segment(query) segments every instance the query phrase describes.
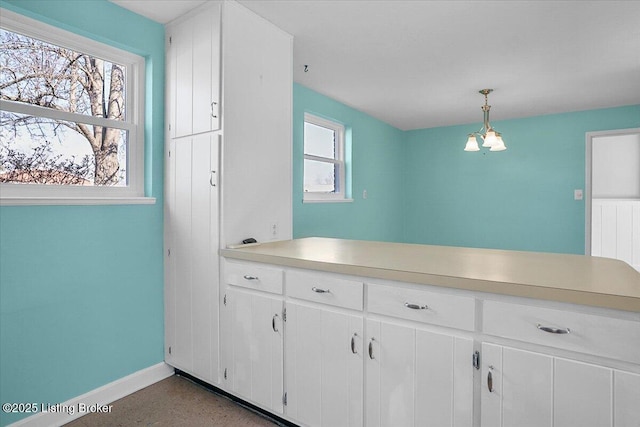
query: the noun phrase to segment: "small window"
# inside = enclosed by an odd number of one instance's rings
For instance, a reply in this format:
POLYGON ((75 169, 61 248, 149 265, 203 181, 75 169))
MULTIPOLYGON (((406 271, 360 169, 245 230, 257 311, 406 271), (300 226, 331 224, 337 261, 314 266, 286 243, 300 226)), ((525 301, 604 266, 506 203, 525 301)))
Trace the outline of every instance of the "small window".
POLYGON ((144 58, 4 10, 0 28, 0 195, 3 199, 54 198, 122 198, 143 196, 143 110, 144 58))
POLYGON ((304 201, 320 201, 345 200, 345 170, 344 151, 345 127, 341 124, 306 113, 304 124, 304 201))

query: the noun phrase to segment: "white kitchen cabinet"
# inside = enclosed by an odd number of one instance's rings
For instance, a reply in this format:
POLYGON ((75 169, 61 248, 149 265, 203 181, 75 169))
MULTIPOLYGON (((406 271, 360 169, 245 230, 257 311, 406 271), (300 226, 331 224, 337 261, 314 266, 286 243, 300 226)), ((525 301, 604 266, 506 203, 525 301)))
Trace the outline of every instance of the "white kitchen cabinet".
MULTIPOLYGON (((241 344, 220 337, 230 335, 230 330, 220 327, 220 321, 231 328, 239 327, 233 319, 220 318, 219 311, 224 305, 220 296, 219 249, 251 236, 261 241, 291 238, 292 219, 291 188, 291 159, 292 37, 234 1, 209 1, 167 25, 166 108, 165 250, 166 362, 206 382, 238 393, 264 407, 282 412, 282 395, 282 367, 274 371, 274 378, 280 375, 279 398, 270 396, 267 385, 260 383, 258 375, 246 377, 239 363, 248 362, 231 348, 223 348, 226 342, 236 346, 241 344), (230 387, 223 375, 241 372, 230 387), (203 146, 215 143, 215 156, 213 160, 203 146), (227 351, 239 357, 238 361, 228 364, 227 351)), ((246 284, 248 288, 262 284, 272 285, 264 275, 261 280, 246 284)), ((279 289, 273 291, 282 293, 282 281, 280 277, 279 289)), ((261 369, 257 362, 251 362, 254 368, 261 369)))
POLYGON ((546 426, 563 427, 583 426, 588 427, 609 427, 636 426, 640 420, 639 396, 640 376, 636 374, 578 361, 489 343, 482 344, 481 426, 523 427, 530 426, 542 427, 546 426))
POLYGON ((207 134, 171 141, 169 150, 167 166, 167 183, 168 187, 166 204, 167 244, 167 271, 165 309, 166 344, 165 357, 169 364, 212 383, 218 383, 218 280, 219 275, 218 238, 218 183, 217 179, 219 143, 217 135, 207 134))
POLYGON ((310 305, 287 301, 286 342, 286 367, 287 415, 301 425, 331 427, 363 425, 363 314, 350 314, 316 304, 310 305))
POLYGON ((366 363, 367 383, 366 426, 432 426, 436 427, 453 426, 471 426, 473 421, 473 368, 472 363, 473 343, 471 339, 433 332, 385 321, 367 320, 366 363))
POLYGON ((173 84, 169 85, 170 96, 169 117, 170 136, 176 138, 220 129, 221 117, 220 83, 221 33, 221 2, 213 1, 193 15, 173 22, 167 25, 168 43, 168 72, 173 84))
POLYGON ((230 356, 228 366, 224 367, 227 387, 240 397, 263 408, 279 414, 283 414, 283 342, 284 326, 282 320, 283 303, 281 297, 275 297, 232 287, 228 287, 225 293, 223 307, 230 322, 229 341, 225 343, 230 356))

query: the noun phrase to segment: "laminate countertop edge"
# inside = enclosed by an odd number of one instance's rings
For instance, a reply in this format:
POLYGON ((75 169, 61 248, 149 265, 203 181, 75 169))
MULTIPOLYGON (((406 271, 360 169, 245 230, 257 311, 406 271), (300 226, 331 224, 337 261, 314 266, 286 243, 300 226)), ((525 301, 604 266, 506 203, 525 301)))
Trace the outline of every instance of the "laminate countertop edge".
POLYGON ((497 255, 503 260, 513 256, 516 263, 526 259, 527 255, 565 264, 590 262, 591 257, 576 255, 531 253, 523 252, 447 247, 377 242, 368 242, 321 238, 307 238, 262 244, 245 248, 221 249, 220 255, 227 258, 264 263, 288 267, 306 269, 395 281, 438 286, 473 291, 553 301, 636 312, 640 312, 640 273, 625 265, 616 266, 615 260, 606 260, 605 268, 630 268, 633 272, 625 270, 622 278, 631 282, 621 284, 626 293, 617 293, 613 290, 576 289, 576 286, 551 285, 540 280, 540 285, 536 284, 535 274, 525 282, 517 280, 504 280, 482 277, 487 275, 481 270, 477 278, 467 271, 466 276, 429 271, 429 266, 405 268, 395 267, 392 253, 386 260, 383 267, 377 266, 375 258, 370 262, 350 262, 350 260, 364 255, 352 253, 374 245, 373 255, 385 254, 385 250, 395 251, 399 248, 410 251, 434 250, 457 256, 466 252, 480 256, 497 255), (328 260, 319 253, 327 250, 327 245, 339 254, 328 260), (319 256, 314 255, 313 248, 317 243, 319 256), (304 251, 300 251, 300 246, 304 247, 304 251))

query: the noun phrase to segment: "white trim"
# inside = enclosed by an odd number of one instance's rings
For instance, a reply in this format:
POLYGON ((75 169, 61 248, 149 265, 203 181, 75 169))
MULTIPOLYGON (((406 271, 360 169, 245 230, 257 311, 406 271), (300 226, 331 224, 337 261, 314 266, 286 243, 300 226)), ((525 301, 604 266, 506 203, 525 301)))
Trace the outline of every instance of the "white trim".
POLYGON ((144 153, 145 137, 144 133, 145 89, 145 59, 141 56, 85 37, 5 9, 1 9, 0 28, 15 32, 125 66, 126 70, 126 95, 126 120, 114 120, 76 113, 62 112, 47 108, 8 101, 0 101, 1 110, 56 119, 126 130, 129 134, 127 148, 127 185, 122 187, 90 186, 41 185, 8 183, 0 184, 0 205, 13 204, 45 204, 45 200, 57 201, 51 204, 96 204, 99 199, 107 200, 137 198, 144 198, 144 153), (61 200, 76 200, 84 197, 91 199, 88 203, 60 203, 61 200), (23 203, 21 199, 34 198, 34 203, 23 203))
POLYGON ((354 199, 340 198, 334 198, 303 198, 303 203, 350 203, 354 201, 354 199))
POLYGON ((104 127, 121 129, 131 131, 135 129, 135 123, 130 121, 118 120, 99 117, 77 113, 72 113, 65 111, 39 106, 12 101, 0 100, 0 110, 9 111, 21 114, 49 118, 55 120, 62 120, 100 126, 104 127))
MULTIPOLYGON (((72 408, 73 410, 64 410, 60 412, 41 412, 18 421, 10 425, 12 427, 19 427, 23 426, 34 427, 58 425, 62 425, 72 421, 86 414, 78 411, 80 404, 89 405, 106 405, 169 377, 174 374, 174 368, 163 362, 160 363, 139 371, 86 393, 71 399, 59 405, 62 408, 72 408)), ((51 406, 56 405, 52 401, 51 406)))
POLYGON ((593 161, 592 157, 593 147, 593 139, 599 137, 622 135, 640 134, 640 128, 631 128, 629 129, 625 129, 602 131, 586 132, 585 139, 586 148, 585 151, 585 190, 584 194, 585 204, 585 255, 591 255, 591 247, 592 207, 592 169, 593 161))
POLYGON ((156 198, 152 197, 4 197, 0 199, 0 206, 17 206, 40 205, 120 205, 124 204, 135 205, 147 205, 156 203, 156 198))
MULTIPOLYGON (((304 123, 308 123, 334 131, 335 137, 335 158, 330 158, 308 154, 304 153, 304 141, 305 137, 303 133, 303 159, 314 161, 334 164, 338 169, 338 178, 336 183, 337 191, 331 193, 307 191, 303 191, 303 201, 316 203, 325 202, 336 202, 349 201, 346 197, 346 181, 345 158, 345 146, 346 130, 344 125, 338 122, 327 119, 305 112, 304 115, 304 123)), ((303 181, 304 179, 304 169, 303 171, 303 181)))

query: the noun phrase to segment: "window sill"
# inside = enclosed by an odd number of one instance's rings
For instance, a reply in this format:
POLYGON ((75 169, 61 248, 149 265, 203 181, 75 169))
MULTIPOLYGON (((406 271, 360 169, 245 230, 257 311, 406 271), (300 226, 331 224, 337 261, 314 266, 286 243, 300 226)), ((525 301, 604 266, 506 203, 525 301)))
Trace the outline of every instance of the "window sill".
POLYGON ((354 201, 354 199, 331 199, 327 198, 325 199, 303 199, 303 203, 350 203, 354 201))
POLYGON ((0 199, 0 206, 18 206, 41 205, 150 205, 156 203, 156 198, 152 197, 5 197, 0 199))

